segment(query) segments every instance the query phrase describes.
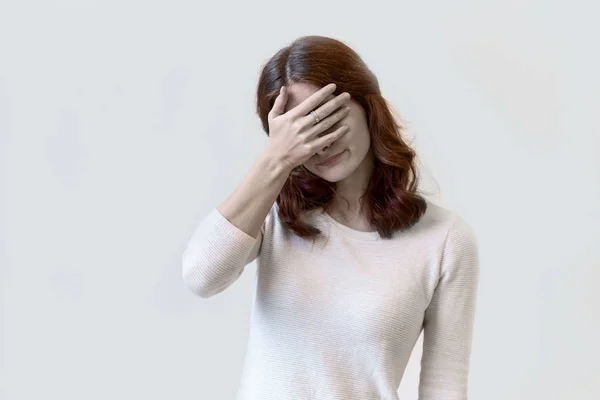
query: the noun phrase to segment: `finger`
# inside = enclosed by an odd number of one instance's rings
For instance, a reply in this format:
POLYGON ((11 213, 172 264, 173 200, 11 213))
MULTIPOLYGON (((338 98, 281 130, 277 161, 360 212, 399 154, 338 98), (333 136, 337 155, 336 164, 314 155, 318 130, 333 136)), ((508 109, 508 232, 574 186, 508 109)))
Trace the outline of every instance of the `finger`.
POLYGON ((324 102, 327 97, 335 91, 337 86, 332 83, 322 88, 310 96, 298 105, 289 111, 292 117, 302 117, 308 114, 312 110, 324 102))
POLYGON ((333 112, 339 109, 348 103, 351 97, 347 92, 345 92, 331 99, 314 111, 319 118, 319 122, 316 122, 314 115, 310 114, 300 118, 299 122, 301 126, 306 127, 314 125, 320 123, 333 112))
POLYGON ((286 86, 282 86, 278 95, 274 102, 273 106, 268 115, 269 123, 273 119, 283 114, 285 110, 285 107, 288 99, 287 90, 286 86))
POLYGON ((320 151, 345 135, 349 131, 349 127, 347 125, 343 125, 332 132, 316 139, 311 143, 311 152, 316 153, 320 151))
POLYGON ((306 135, 311 138, 316 136, 326 131, 332 127, 348 115, 351 107, 344 106, 333 113, 326 118, 310 128, 306 131, 306 135))

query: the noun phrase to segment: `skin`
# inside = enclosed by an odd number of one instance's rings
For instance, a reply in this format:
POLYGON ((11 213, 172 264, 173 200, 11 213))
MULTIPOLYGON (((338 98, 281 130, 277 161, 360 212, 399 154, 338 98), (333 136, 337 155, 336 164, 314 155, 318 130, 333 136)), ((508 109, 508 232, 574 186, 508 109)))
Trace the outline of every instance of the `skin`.
MULTIPOLYGON (((366 114, 363 108, 355 101, 351 99, 348 103, 350 110, 348 114, 330 128, 318 136, 323 136, 345 124, 350 128, 345 135, 316 153, 303 163, 306 169, 318 176, 337 185, 337 195, 328 213, 338 221, 356 230, 369 231, 373 230, 366 221, 361 210, 361 204, 360 197, 364 194, 373 170, 375 158, 371 148, 370 134, 368 128, 366 114), (334 163, 329 165, 322 165, 323 162, 340 153, 342 153, 334 163)), ((285 111, 293 109, 321 88, 307 83, 295 83, 287 87, 288 96, 285 111)), ((336 97, 332 94, 327 97, 326 102, 336 97)), ((315 108, 318 115, 319 109, 315 108)))
POLYGON ((334 219, 356 230, 373 231, 361 213, 360 198, 367 186, 374 162, 369 146, 369 136, 364 111, 357 103, 351 101, 350 94, 344 93, 334 96, 336 87, 333 83, 320 88, 304 84, 296 84, 282 87, 268 115, 269 129, 268 144, 236 189, 218 208, 219 212, 236 227, 251 236, 256 238, 268 213, 293 169, 300 165, 305 165, 318 175, 337 184, 339 193, 328 212, 334 219), (343 157, 335 166, 324 167, 318 164, 336 151, 346 150, 343 157), (318 124, 311 114, 313 109, 321 119, 318 124))

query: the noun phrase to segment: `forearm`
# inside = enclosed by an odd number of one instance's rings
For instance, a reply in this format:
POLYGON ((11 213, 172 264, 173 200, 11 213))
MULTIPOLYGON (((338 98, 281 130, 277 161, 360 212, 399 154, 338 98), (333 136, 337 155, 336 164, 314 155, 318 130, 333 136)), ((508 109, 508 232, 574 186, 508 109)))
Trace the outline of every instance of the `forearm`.
POLYGON ((217 209, 222 215, 240 230, 253 237, 257 237, 264 221, 287 179, 291 171, 280 162, 279 158, 267 149, 261 155, 236 189, 217 209))

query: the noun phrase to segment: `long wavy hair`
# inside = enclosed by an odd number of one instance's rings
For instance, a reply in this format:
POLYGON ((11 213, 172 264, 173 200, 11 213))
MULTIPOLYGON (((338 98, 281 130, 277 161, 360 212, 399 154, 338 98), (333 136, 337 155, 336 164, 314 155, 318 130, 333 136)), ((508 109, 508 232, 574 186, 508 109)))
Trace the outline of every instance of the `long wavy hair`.
MULTIPOLYGON (((261 72, 257 88, 256 109, 265 131, 269 136, 268 114, 282 86, 297 83, 308 83, 321 87, 333 82, 337 87, 335 95, 346 92, 363 107, 366 113, 371 145, 375 158, 375 165, 366 191, 362 197, 365 216, 382 238, 391 238, 395 232, 404 230, 414 225, 426 211, 427 203, 418 192, 418 177, 415 163, 416 153, 402 138, 402 124, 393 117, 390 107, 381 94, 377 79, 357 53, 347 45, 335 39, 321 36, 305 36, 297 39, 288 46, 278 51, 264 66, 261 72)), ((279 218, 300 237, 314 238, 322 232, 301 219, 302 212, 322 207, 326 211, 336 195, 336 185, 313 174, 301 165, 292 171, 277 198, 279 218)))

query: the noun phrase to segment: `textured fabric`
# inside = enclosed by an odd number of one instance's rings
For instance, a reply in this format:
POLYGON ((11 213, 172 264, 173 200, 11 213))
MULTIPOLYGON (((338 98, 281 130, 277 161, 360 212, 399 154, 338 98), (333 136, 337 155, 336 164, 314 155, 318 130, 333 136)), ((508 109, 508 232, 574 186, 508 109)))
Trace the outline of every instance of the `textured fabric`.
POLYGON ((479 260, 476 239, 469 225, 455 213, 429 202, 427 212, 415 226, 388 239, 381 239, 377 232, 359 232, 339 223, 321 210, 305 213, 304 218, 323 232, 325 236, 314 242, 300 238, 286 231, 278 218, 277 205, 273 206, 257 238, 253 238, 234 226, 215 209, 195 229, 183 255, 183 280, 190 289, 200 297, 209 297, 222 291, 238 278, 248 263, 257 258, 256 292, 245 363, 237 400, 365 400, 398 399, 397 391, 410 355, 422 329, 424 336, 419 392, 419 400, 466 400, 472 334, 479 276, 479 260))

